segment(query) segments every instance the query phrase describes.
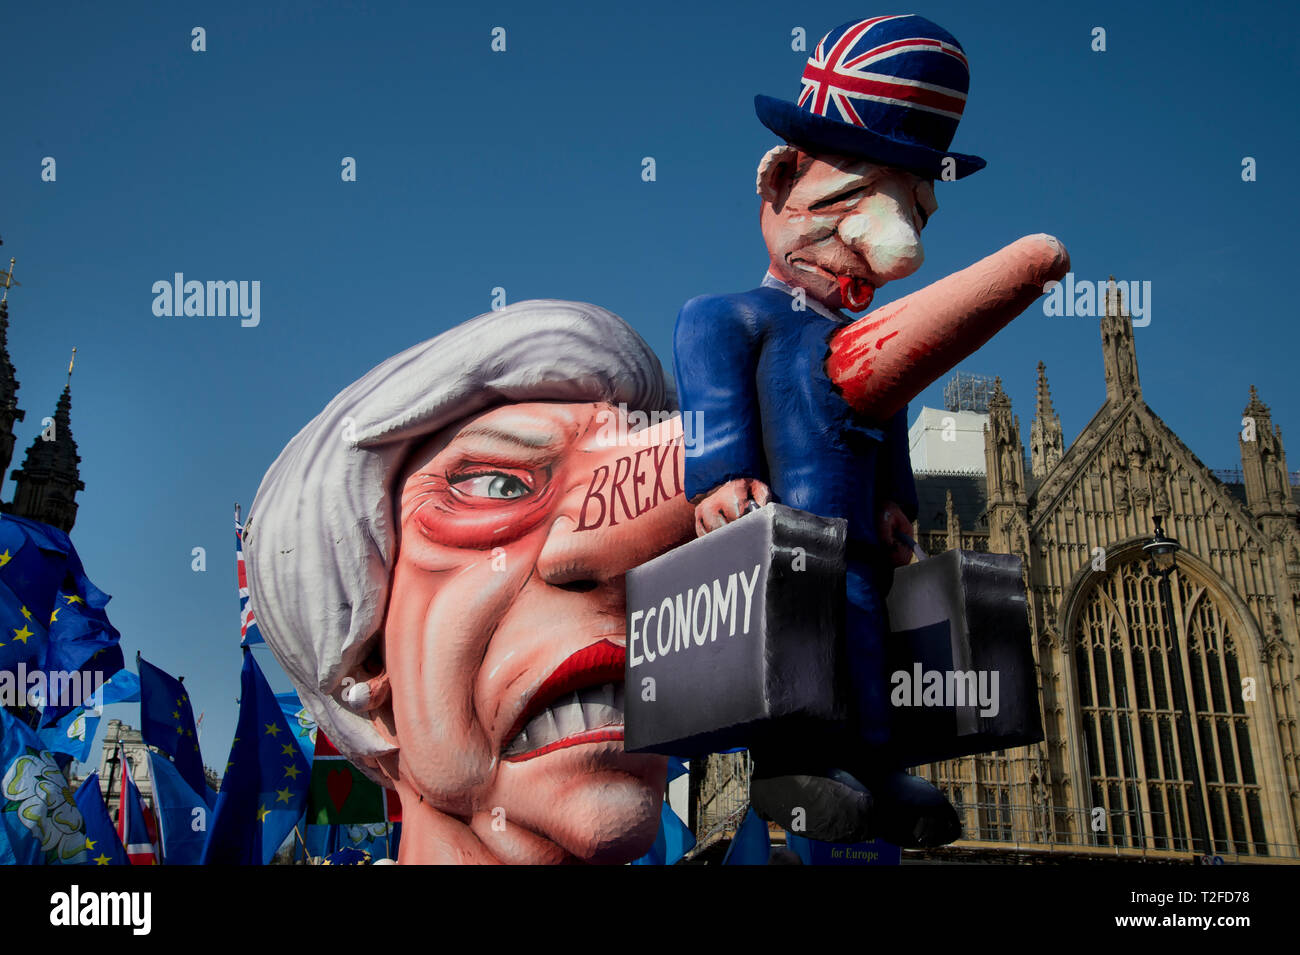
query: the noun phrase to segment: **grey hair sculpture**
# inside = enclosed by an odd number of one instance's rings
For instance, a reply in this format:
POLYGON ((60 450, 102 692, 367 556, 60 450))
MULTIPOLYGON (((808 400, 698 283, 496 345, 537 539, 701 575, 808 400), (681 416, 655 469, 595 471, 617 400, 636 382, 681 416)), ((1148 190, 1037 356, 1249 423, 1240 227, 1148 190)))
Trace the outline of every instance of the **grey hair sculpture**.
POLYGON ((361 667, 382 627, 397 544, 393 492, 411 449, 445 427, 497 404, 547 400, 625 403, 629 409, 649 411, 675 406, 661 366, 653 351, 622 318, 596 305, 558 300, 527 300, 478 316, 385 361, 344 390, 288 444, 264 476, 246 524, 244 544, 251 603, 266 642, 299 691, 303 703, 337 748, 374 777, 374 758, 392 750, 364 715, 346 706, 345 678, 361 679, 361 667))

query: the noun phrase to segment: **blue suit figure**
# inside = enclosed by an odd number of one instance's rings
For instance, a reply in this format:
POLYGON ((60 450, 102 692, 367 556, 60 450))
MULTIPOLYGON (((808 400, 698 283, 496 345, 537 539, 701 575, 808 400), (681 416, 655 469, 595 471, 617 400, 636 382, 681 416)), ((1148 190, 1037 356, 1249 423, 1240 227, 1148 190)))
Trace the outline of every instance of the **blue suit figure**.
POLYGON ((703 430, 696 456, 686 458, 685 494, 693 501, 737 478, 757 478, 770 488, 773 500, 820 516, 846 518, 848 545, 846 628, 847 659, 865 741, 877 747, 888 744, 889 711, 881 650, 887 621, 883 601, 893 577, 891 555, 877 532, 877 513, 893 501, 910 522, 917 517, 917 500, 909 458, 905 408, 880 427, 859 418, 837 392, 824 369, 828 336, 850 320, 829 308, 796 309, 791 289, 768 274, 760 288, 735 295, 703 296, 686 303, 678 318, 674 344, 675 370, 683 411, 702 413, 703 430))
POLYGON ((758 118, 788 144, 771 149, 758 166, 758 183, 769 266, 761 287, 747 292, 694 298, 679 313, 674 340, 675 372, 683 412, 702 412, 702 437, 697 456, 686 458, 686 494, 696 506, 697 534, 706 533, 772 500, 825 517, 847 520, 848 551, 844 650, 855 711, 849 726, 809 739, 756 751, 751 800, 761 815, 808 835, 824 841, 858 841, 875 835, 904 846, 939 846, 960 837, 960 822, 945 797, 926 782, 902 772, 890 755, 888 685, 883 652, 888 623, 884 602, 895 566, 909 562, 917 499, 909 461, 905 407, 886 421, 866 421, 852 410, 826 372, 830 336, 852 320, 839 310, 863 311, 881 285, 914 273, 924 259, 919 235, 936 209, 934 180, 960 178, 982 168, 984 160, 948 151, 969 85, 968 67, 960 44, 942 28, 916 15, 856 20, 827 33, 808 60, 798 103, 756 97, 758 118))

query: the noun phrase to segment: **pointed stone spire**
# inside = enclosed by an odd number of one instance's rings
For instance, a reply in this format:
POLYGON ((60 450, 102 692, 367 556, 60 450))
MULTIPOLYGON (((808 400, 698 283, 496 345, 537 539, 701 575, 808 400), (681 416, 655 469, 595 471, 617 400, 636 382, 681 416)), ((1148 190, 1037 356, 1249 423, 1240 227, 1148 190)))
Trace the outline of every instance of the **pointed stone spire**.
POLYGON ((17 393, 19 385, 7 348, 8 314, 7 300, 0 303, 0 484, 11 463, 16 440, 13 430, 14 423, 25 419, 25 412, 17 405, 17 393))
POLYGON ((70 382, 62 392, 52 421, 35 440, 27 452, 22 468, 12 472, 16 487, 13 503, 9 506, 10 513, 49 524, 69 533, 75 522, 77 507, 75 496, 86 485, 80 480, 78 465, 80 461, 70 427, 70 382))
POLYGON ((995 500, 1009 502, 1025 498, 1024 459, 1018 416, 1012 416, 1010 399, 1003 390, 1000 377, 995 379, 993 395, 989 398, 989 421, 985 428, 987 479, 990 504, 995 500))
POLYGON ((1044 364, 1039 360, 1035 415, 1031 425, 1031 472, 1034 477, 1042 479, 1059 463, 1063 454, 1063 436, 1060 421, 1053 407, 1044 364))
POLYGON ((1136 354, 1131 319, 1122 299, 1122 294, 1112 275, 1105 296, 1105 313, 1101 321, 1101 330, 1107 399, 1115 405, 1132 396, 1141 397, 1136 354))
POLYGON ((1281 428, 1272 425, 1270 408, 1260 400, 1255 385, 1250 385, 1250 401, 1243 411, 1239 441, 1248 509, 1258 517, 1268 515, 1283 516, 1296 513, 1291 495, 1281 428))
POLYGON ((961 548, 961 527, 960 520, 957 514, 951 488, 946 493, 946 545, 949 550, 956 550, 961 548))
POLYGON ((1025 534, 1027 507, 1024 453, 1018 417, 1012 415, 1010 399, 1004 391, 999 377, 995 380, 993 393, 989 401, 989 420, 984 429, 986 458, 986 478, 990 550, 999 553, 1022 553, 1028 545, 1025 534))

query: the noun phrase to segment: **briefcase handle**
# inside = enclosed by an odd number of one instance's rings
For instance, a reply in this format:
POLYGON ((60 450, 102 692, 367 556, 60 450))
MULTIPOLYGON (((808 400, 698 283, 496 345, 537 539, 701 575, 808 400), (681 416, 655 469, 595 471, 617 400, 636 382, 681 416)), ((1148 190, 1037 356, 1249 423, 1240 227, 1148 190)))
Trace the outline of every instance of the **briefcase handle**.
MULTIPOLYGON (((928 559, 928 556, 915 540, 905 533, 897 531, 898 536, 910 547, 917 558, 918 562, 928 559)), ((752 499, 746 506, 744 513, 747 514, 759 509, 759 505, 752 499)))
POLYGON ((918 562, 926 560, 928 556, 915 540, 903 532, 899 531, 894 532, 907 544, 912 548, 913 552, 917 558, 918 562))

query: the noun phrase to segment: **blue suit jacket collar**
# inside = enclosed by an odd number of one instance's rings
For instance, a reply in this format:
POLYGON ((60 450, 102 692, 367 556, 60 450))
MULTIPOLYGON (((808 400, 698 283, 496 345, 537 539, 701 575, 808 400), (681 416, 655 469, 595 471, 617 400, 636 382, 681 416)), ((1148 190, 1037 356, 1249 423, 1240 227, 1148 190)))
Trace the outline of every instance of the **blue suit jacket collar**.
MULTIPOLYGON (((805 304, 820 315, 838 323, 847 324, 854 320, 837 310, 828 308, 810 296, 805 295, 805 304)), ((761 287, 775 288, 780 290, 794 298, 795 292, 791 286, 774 276, 768 270, 761 283, 761 287)))

